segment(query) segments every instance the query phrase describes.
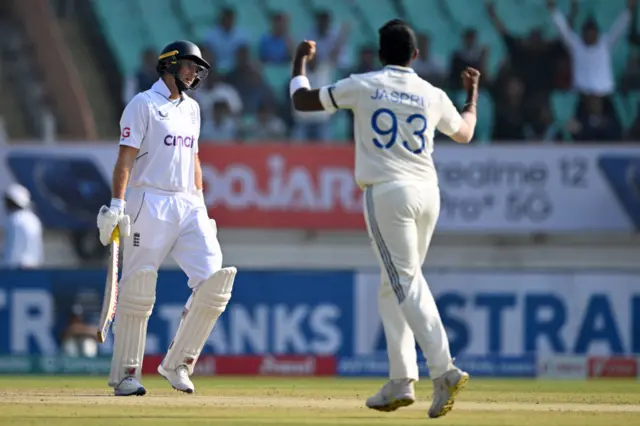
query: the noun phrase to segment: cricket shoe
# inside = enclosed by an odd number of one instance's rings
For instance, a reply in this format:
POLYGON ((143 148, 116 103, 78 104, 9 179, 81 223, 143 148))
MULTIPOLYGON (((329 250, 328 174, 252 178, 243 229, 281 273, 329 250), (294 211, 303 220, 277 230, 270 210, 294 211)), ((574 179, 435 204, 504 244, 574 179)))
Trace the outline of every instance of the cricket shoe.
POLYGON ((114 396, 142 396, 146 394, 146 390, 138 380, 134 376, 130 376, 124 378, 114 389, 114 396))
POLYGON ((376 394, 367 399, 366 404, 367 407, 378 411, 389 412, 397 410, 399 408, 409 406, 415 402, 414 381, 411 379, 397 379, 388 381, 376 394))
POLYGON ((454 369, 448 371, 441 376, 433 380, 434 393, 431 406, 428 411, 429 418, 437 418, 443 416, 452 410, 456 396, 469 380, 469 374, 459 369, 454 367, 454 369))
POLYGON ((166 370, 161 364, 158 368, 158 373, 162 375, 166 380, 170 382, 173 388, 179 391, 187 393, 193 393, 195 389, 193 384, 189 377, 188 371, 186 366, 182 365, 178 366, 175 370, 166 370))

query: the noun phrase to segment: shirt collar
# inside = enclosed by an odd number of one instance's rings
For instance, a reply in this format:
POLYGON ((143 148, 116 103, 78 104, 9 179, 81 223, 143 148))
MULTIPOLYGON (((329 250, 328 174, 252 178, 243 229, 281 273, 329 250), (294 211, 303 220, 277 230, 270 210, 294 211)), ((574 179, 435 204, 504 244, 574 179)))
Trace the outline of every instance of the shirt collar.
MULTIPOLYGON (((160 94, 166 98, 169 99, 171 93, 165 82, 160 77, 153 85, 151 89, 152 90, 160 94)), ((182 92, 180 97, 184 100, 185 96, 182 92)))
POLYGON ((406 73, 415 73, 415 72, 412 68, 408 67, 404 67, 395 65, 388 65, 383 68, 406 73))

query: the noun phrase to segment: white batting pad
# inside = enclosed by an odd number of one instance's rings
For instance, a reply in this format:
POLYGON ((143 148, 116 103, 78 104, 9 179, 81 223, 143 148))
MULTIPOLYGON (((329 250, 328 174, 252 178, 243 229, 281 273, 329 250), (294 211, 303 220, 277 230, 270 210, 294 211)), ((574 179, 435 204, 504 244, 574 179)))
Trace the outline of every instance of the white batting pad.
POLYGON ((114 346, 109 381, 109 386, 116 387, 124 377, 133 376, 140 381, 147 329, 148 320, 152 312, 155 301, 155 295, 157 276, 157 271, 142 270, 134 273, 127 279, 120 284, 120 291, 117 302, 116 315, 114 331, 114 346))
POLYGON ((212 330, 217 320, 224 311, 231 296, 234 281, 237 270, 233 267, 227 267, 220 270, 199 286, 194 293, 189 310, 182 320, 175 337, 164 360, 163 365, 166 370, 174 370, 180 365, 186 365, 190 375, 204 345, 212 330))

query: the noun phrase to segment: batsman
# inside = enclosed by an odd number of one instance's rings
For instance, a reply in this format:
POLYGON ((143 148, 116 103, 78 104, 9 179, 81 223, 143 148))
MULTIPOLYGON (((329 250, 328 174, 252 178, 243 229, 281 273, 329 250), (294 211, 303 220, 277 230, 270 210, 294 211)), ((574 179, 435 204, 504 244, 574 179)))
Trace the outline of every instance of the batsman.
POLYGON ((167 255, 171 255, 188 277, 188 285, 193 292, 186 303, 178 330, 158 371, 177 390, 192 394, 195 390, 190 376, 206 341, 230 299, 236 272, 234 267, 222 268, 222 256, 214 220, 209 219, 204 201, 201 164, 198 155, 198 141, 200 130, 200 110, 198 104, 184 92, 197 89, 206 77, 211 66, 202 58, 200 50, 194 43, 180 40, 167 45, 159 56, 157 67, 159 78, 150 90, 137 94, 126 107, 120 120, 121 132, 118 155, 113 174, 112 200, 109 207, 102 206, 97 218, 101 244, 108 245, 115 227, 119 225, 123 250, 123 265, 115 319, 113 355, 108 384, 113 388, 116 396, 143 395, 147 392, 141 382, 141 375, 148 321, 154 307, 158 270, 167 255))

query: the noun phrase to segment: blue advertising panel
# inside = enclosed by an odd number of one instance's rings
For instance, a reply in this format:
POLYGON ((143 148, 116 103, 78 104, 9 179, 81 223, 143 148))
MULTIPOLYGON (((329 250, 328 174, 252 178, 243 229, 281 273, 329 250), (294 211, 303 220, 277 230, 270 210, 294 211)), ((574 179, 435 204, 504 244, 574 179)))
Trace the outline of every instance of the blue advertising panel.
MULTIPOLYGON (((346 354, 351 351, 353 336, 352 317, 353 295, 353 272, 316 272, 238 271, 230 303, 204 348, 204 352, 229 355, 242 354, 312 354, 323 355, 346 354)), ((3 271, 0 287, 0 354, 56 354, 59 350, 59 341, 74 305, 82 305, 87 323, 95 323, 99 314, 106 273, 102 270, 44 270, 40 271, 3 271)), ((148 328, 147 353, 164 353, 177 328, 183 307, 189 296, 186 276, 181 272, 172 270, 159 272, 156 303, 148 328)), ((111 352, 111 332, 108 341, 99 348, 104 353, 111 352)))
MULTIPOLYGON (((635 274, 586 271, 559 273, 477 271, 472 272, 427 271, 426 276, 437 303, 450 340, 451 353, 460 361, 473 362, 476 369, 491 368, 509 371, 510 366, 522 362, 525 367, 529 356, 560 356, 627 355, 640 353, 640 277, 635 274), (493 360, 483 367, 482 361, 493 360)), ((343 368, 364 369, 359 363, 386 361, 386 344, 377 308, 379 274, 344 271, 241 271, 237 275, 231 302, 205 346, 204 352, 222 355, 296 354, 334 355, 342 359, 343 368)), ((104 269, 82 270, 3 271, 0 286, 0 355, 51 355, 59 353, 59 342, 74 306, 82 306, 87 322, 94 324, 100 311, 105 277, 104 269)), ((164 270, 159 273, 156 304, 148 328, 147 353, 164 353, 177 328, 183 307, 189 295, 186 276, 180 271, 164 270)), ((105 355, 111 353, 111 333, 108 340, 99 350, 105 355)))
MULTIPOLYGON (((597 271, 552 272, 502 271, 438 271, 426 270, 425 275, 435 299, 449 338, 452 356, 473 356, 582 355, 617 355, 640 354, 640 276, 635 273, 617 273, 597 271)), ((359 273, 355 280, 355 328, 354 355, 365 356, 385 351, 385 339, 377 308, 377 291, 380 280, 378 273, 359 273)))

